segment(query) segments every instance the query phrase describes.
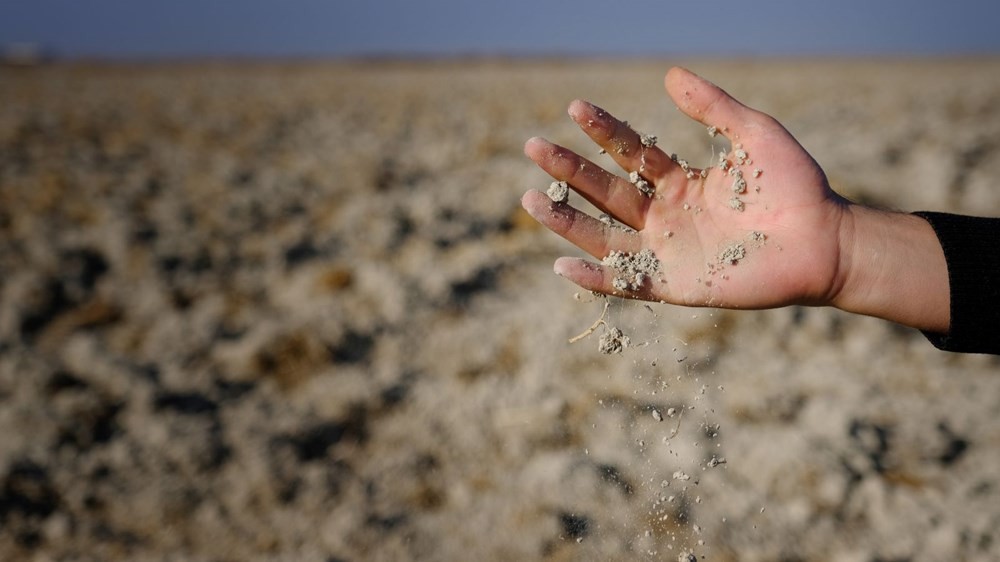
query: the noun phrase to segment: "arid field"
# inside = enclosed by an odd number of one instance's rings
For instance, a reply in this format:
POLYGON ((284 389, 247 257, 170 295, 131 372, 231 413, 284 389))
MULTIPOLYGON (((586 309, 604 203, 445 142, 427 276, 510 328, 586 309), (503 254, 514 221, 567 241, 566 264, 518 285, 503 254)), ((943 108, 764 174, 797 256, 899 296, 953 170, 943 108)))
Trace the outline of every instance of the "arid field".
POLYGON ((633 342, 621 355, 598 353, 599 332, 570 344, 600 316, 604 303, 551 273, 555 257, 582 254, 522 212, 519 195, 551 181, 521 153, 524 139, 541 134, 611 167, 565 114, 570 99, 589 98, 698 166, 711 163, 714 139, 674 108, 661 87, 666 68, 680 62, 782 121, 823 166, 836 190, 852 199, 888 208, 1000 215, 1000 59, 882 61, 755 60, 350 62, 63 65, 0 69, 0 559, 40 561, 676 560, 685 553, 707 561, 986 561, 1000 559, 1000 360, 936 351, 920 333, 881 321, 814 307, 740 313, 610 300, 609 315, 633 342))

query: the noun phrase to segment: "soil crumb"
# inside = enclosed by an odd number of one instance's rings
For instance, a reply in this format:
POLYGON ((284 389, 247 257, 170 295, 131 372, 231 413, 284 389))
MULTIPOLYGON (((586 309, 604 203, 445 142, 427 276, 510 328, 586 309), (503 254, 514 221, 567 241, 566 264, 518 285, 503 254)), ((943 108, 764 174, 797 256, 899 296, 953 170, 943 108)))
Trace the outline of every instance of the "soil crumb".
POLYGON ((546 194, 555 202, 560 203, 566 203, 569 198, 569 190, 567 182, 563 181, 555 181, 550 184, 546 194))
POLYGON ((719 263, 724 264, 736 265, 740 261, 746 257, 746 250, 743 243, 732 243, 721 251, 718 257, 719 263))
POLYGON ((747 187, 747 183, 743 177, 742 178, 742 173, 737 173, 733 182, 732 187, 732 192, 739 194, 746 192, 747 187))
POLYGON ((640 143, 645 147, 649 148, 653 147, 657 144, 658 138, 656 135, 644 134, 640 134, 640 143))
POLYGON ((618 327, 611 327, 599 338, 598 347, 599 352, 603 354, 621 354, 630 344, 630 339, 618 327))
POLYGON ((741 212, 744 210, 745 206, 743 201, 737 197, 732 197, 729 201, 729 206, 733 209, 741 212))
POLYGON ((651 197, 655 194, 655 190, 649 182, 640 176, 639 172, 634 171, 629 174, 629 181, 646 197, 651 197))
POLYGON ((611 281, 616 290, 624 291, 629 290, 634 291, 639 290, 648 278, 660 270, 660 261, 650 249, 646 248, 636 253, 613 251, 602 261, 603 265, 613 268, 617 274, 611 281))

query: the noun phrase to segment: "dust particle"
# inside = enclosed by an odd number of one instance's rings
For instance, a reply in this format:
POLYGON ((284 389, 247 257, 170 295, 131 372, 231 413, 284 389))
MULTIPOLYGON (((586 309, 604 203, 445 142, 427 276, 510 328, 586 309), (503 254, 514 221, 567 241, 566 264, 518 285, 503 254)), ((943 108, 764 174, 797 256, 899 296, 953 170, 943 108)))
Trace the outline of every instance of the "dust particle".
POLYGON ((547 191, 547 194, 552 201, 559 203, 567 203, 569 196, 569 191, 567 182, 563 181, 553 181, 550 185, 547 191))

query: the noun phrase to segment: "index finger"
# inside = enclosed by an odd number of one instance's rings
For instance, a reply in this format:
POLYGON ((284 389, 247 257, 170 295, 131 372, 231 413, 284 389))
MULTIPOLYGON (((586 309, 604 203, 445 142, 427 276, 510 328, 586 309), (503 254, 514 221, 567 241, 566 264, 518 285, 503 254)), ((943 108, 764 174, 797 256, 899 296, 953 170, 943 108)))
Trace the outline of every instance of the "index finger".
POLYGON ((679 164, 655 145, 657 139, 648 135, 640 135, 625 122, 619 120, 601 108, 582 100, 575 100, 570 105, 568 111, 570 115, 590 138, 599 145, 625 170, 629 172, 635 171, 655 184, 668 179, 672 175, 686 173, 679 164))

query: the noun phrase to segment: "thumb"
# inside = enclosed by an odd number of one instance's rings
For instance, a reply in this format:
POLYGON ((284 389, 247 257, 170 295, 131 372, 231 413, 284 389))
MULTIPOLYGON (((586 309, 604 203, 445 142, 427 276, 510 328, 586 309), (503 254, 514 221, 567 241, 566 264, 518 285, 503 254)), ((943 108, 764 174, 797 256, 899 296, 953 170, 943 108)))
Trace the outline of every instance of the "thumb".
POLYGON ((742 104, 716 85, 683 68, 673 67, 668 72, 665 78, 665 87, 670 97, 685 114, 709 127, 714 127, 731 140, 743 136, 762 114, 742 104))

